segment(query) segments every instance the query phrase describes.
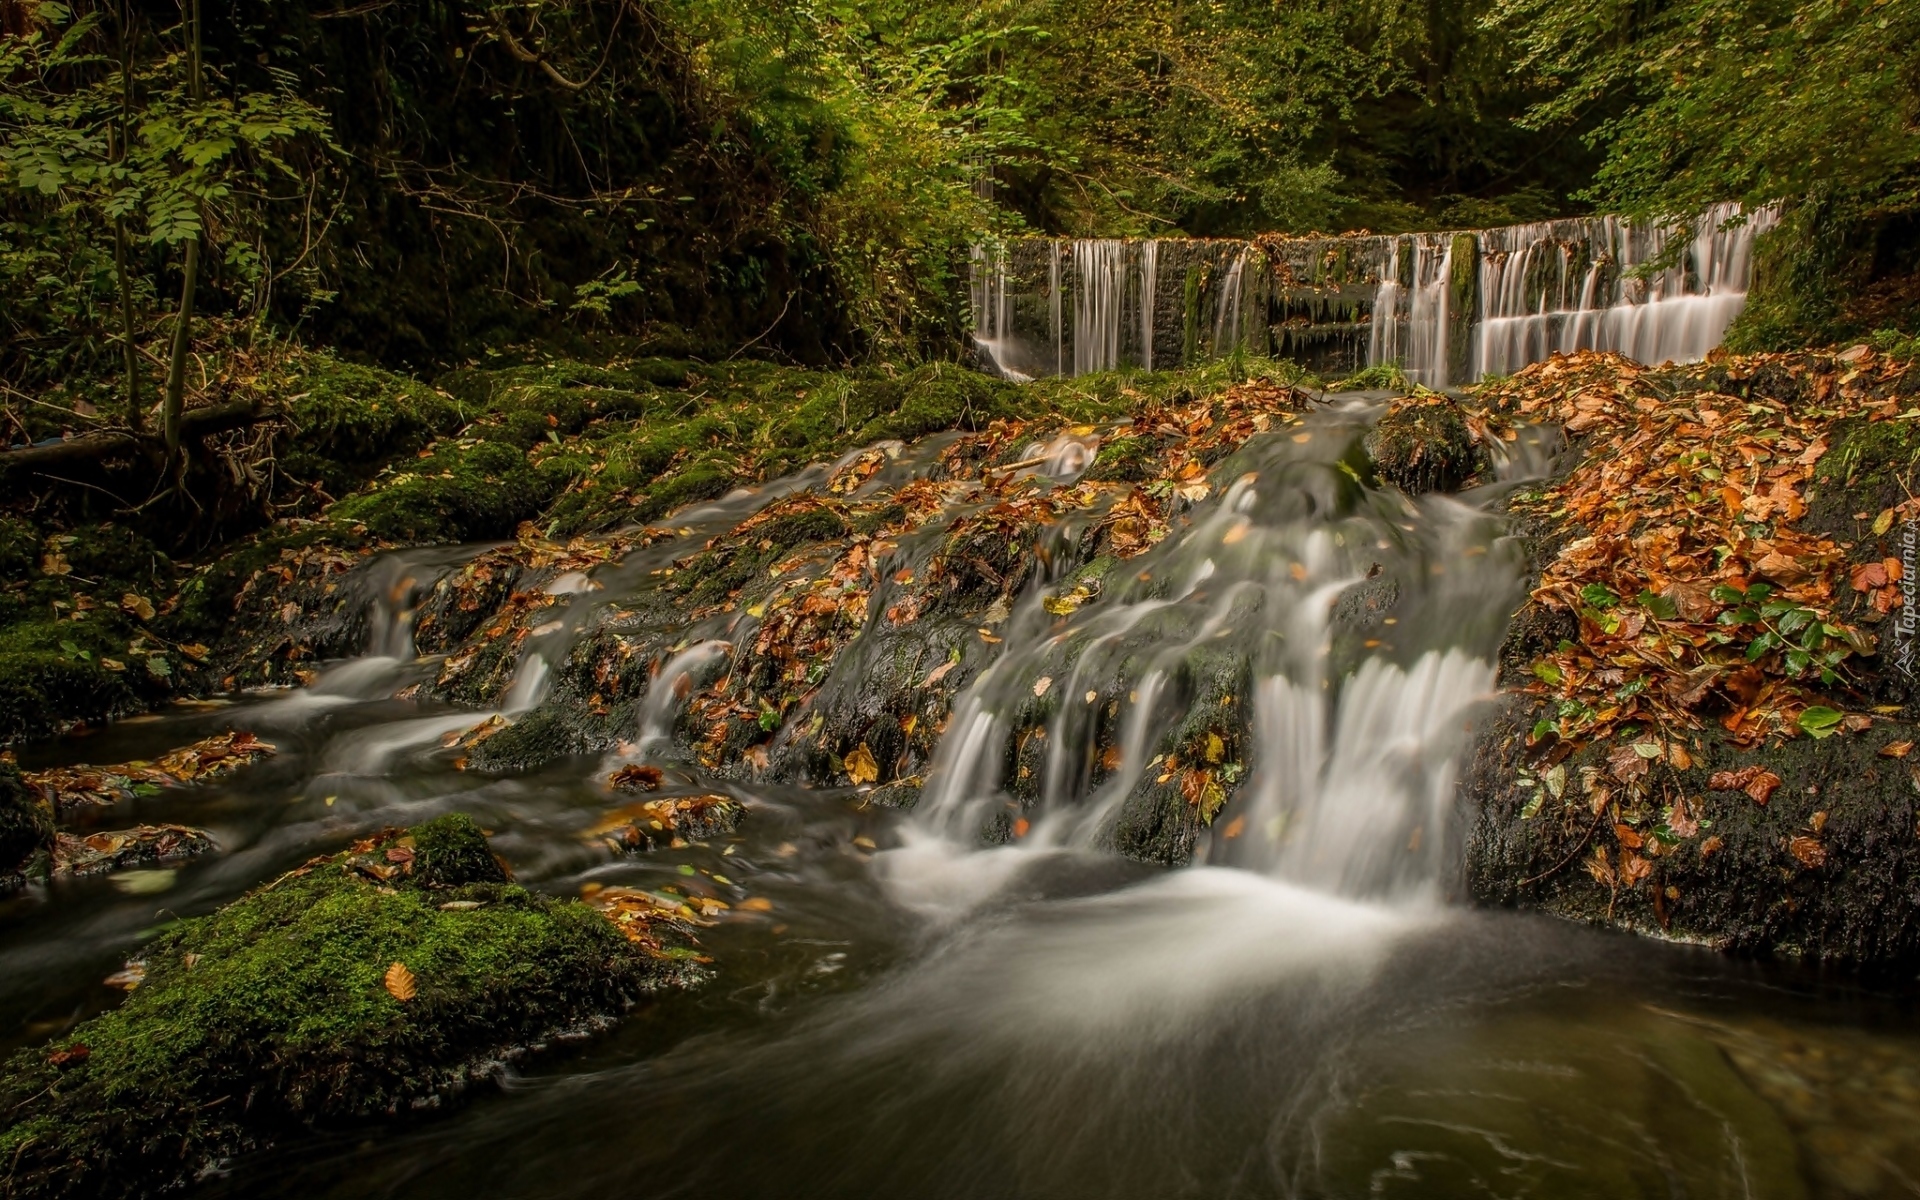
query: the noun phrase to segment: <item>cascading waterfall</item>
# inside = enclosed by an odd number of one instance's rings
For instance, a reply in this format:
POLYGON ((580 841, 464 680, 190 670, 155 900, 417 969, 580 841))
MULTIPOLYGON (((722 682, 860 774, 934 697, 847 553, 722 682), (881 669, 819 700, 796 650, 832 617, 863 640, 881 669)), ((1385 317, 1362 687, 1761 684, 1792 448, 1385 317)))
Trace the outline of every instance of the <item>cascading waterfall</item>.
POLYGON ((1140 275, 1141 281, 1139 311, 1141 335, 1140 365, 1150 372, 1154 367, 1153 357, 1155 332, 1154 317, 1157 301, 1157 271, 1159 242, 1149 239, 1140 246, 1140 275))
POLYGON ((1065 374, 1062 276, 1061 271, 1061 244, 1056 240, 1049 243, 1049 298, 1052 340, 1054 344, 1055 375, 1065 374))
POLYGON ((1183 328, 1186 355, 1219 358, 1283 346, 1304 349, 1310 369, 1343 373, 1359 362, 1400 364, 1413 381, 1435 389, 1513 370, 1556 353, 1588 349, 1615 351, 1650 364, 1700 359, 1713 349, 1744 305, 1752 277, 1754 238, 1778 223, 1778 209, 1717 205, 1681 230, 1606 217, 1555 220, 1478 231, 1303 239, 1257 248, 1254 243, 1185 239, 1018 240, 973 248, 973 337, 984 367, 1007 378, 1155 367, 1160 333, 1183 328), (1185 286, 1162 289, 1160 280, 1171 271, 1185 286))
POLYGON ((1225 357, 1243 348, 1243 315, 1246 271, 1250 250, 1243 246, 1233 255, 1217 297, 1212 349, 1214 358, 1225 357))
POLYGON ((1014 347, 1012 308, 1008 285, 1008 256, 1004 244, 990 248, 977 245, 970 250, 970 275, 972 312, 975 324, 973 340, 984 360, 998 375, 1018 381, 1028 381, 1033 377, 1016 369, 1010 364, 1014 347))
POLYGON ((1115 369, 1121 366, 1122 311, 1126 270, 1126 242, 1116 239, 1079 239, 1073 245, 1075 276, 1074 335, 1074 371, 1076 375, 1115 369))
POLYGON ((1044 610, 1044 579, 1011 615, 1007 650, 958 701, 914 819, 921 841, 910 844, 893 876, 911 901, 933 910, 996 886, 1022 855, 1103 847, 1146 791, 1203 775, 1209 788, 1231 770, 1252 772, 1199 855, 1352 898, 1413 901, 1435 896, 1446 860, 1445 819, 1464 714, 1492 688, 1494 652, 1522 583, 1522 563, 1492 517, 1457 500, 1419 500, 1365 487, 1340 469, 1341 457, 1369 425, 1364 411, 1338 411, 1254 440, 1214 472, 1231 483, 1217 500, 1195 511, 1191 526, 1141 557, 1118 588, 1059 621, 1044 610), (1192 716, 1212 703, 1222 724, 1244 723, 1202 761, 1176 762, 1193 745, 1192 716), (964 853, 1010 811, 1022 814, 1014 847, 964 853), (1008 747, 1029 742, 1045 747, 1037 767, 1008 747), (1226 741, 1238 741, 1244 762, 1229 767, 1226 741), (964 878, 943 880, 940 862, 951 863, 964 878), (1031 726, 1037 697, 1046 708, 1044 724, 1031 726))
POLYGON ((1751 281, 1754 237, 1778 223, 1778 209, 1769 207, 1744 216, 1738 205, 1716 205, 1679 234, 1661 225, 1637 225, 1614 217, 1548 222, 1490 230, 1481 235, 1480 320, 1474 331, 1474 375, 1505 374, 1551 353, 1587 349, 1614 351, 1650 364, 1701 359, 1718 344, 1744 305, 1751 281), (1672 257, 1673 237, 1686 237, 1686 247, 1662 270, 1647 269, 1672 257))
POLYGON ((1414 274, 1404 368, 1408 377, 1415 382, 1437 390, 1449 385, 1450 297, 1455 239, 1422 237, 1415 240, 1414 274))

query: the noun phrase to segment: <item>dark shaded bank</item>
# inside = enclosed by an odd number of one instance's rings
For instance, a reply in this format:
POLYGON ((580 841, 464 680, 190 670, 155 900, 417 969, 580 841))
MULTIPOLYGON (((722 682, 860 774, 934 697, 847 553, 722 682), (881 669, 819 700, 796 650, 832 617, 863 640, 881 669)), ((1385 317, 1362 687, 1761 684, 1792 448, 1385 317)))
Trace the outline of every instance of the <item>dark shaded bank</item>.
MULTIPOLYGON (((1603 611, 1578 602, 1553 604, 1555 565, 1590 559, 1617 511, 1628 543, 1645 547, 1669 518, 1634 519, 1636 479, 1619 478, 1614 500, 1584 508, 1562 483, 1515 498, 1517 518, 1543 585, 1517 614, 1500 665, 1506 693, 1487 718, 1461 782, 1466 859, 1464 891, 1479 903, 1534 909, 1743 953, 1824 959, 1868 968, 1903 968, 1920 961, 1920 685, 1899 664, 1912 635, 1902 630, 1903 531, 1920 523, 1913 499, 1920 445, 1912 368, 1858 351, 1729 361, 1655 376, 1652 387, 1696 421, 1701 408, 1749 406, 1762 431, 1797 433, 1809 443, 1799 454, 1761 455, 1748 478, 1786 480, 1777 505, 1721 496, 1710 478, 1684 503, 1711 512, 1727 503, 1740 514, 1729 523, 1766 541, 1742 544, 1779 553, 1725 582, 1774 588, 1772 625, 1790 640, 1646 676, 1647 710, 1593 712, 1631 687, 1586 687, 1565 677, 1592 644, 1619 647, 1601 635, 1600 621, 1636 619, 1625 599, 1603 611), (1828 682, 1818 677, 1817 658, 1796 678, 1791 612, 1819 612, 1806 629, 1842 629, 1849 649, 1828 682), (1781 427, 1767 410, 1792 414, 1801 427, 1781 427), (1858 387, 1863 402, 1851 411, 1839 396, 1858 387)), ((1633 425, 1592 419, 1608 383, 1592 376, 1561 382, 1576 433, 1569 470, 1617 455, 1633 425)), ((1672 585, 1637 614, 1648 630, 1722 610, 1706 628, 1733 630, 1732 652, 1755 627, 1740 624, 1752 607, 1672 585)), ((1668 429, 1638 403, 1640 431, 1668 429)))
POLYGON ((133 968, 144 976, 125 1004, 77 1027, 55 1044, 18 1053, 0 1071, 0 1148, 10 1196, 148 1196, 190 1183, 232 1156, 305 1130, 438 1108, 535 1048, 585 1038, 649 994, 690 982, 692 964, 629 936, 587 905, 539 896, 513 884, 471 819, 454 815, 372 837, 337 856, 314 860, 211 915, 179 922, 144 949, 133 968))

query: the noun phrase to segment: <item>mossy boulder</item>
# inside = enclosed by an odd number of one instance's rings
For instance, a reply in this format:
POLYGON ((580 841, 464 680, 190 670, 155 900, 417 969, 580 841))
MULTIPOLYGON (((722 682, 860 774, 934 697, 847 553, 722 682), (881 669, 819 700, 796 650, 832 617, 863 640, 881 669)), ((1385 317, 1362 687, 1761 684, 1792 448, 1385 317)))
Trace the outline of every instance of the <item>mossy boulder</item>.
POLYGON ((501 1057, 558 1034, 584 1029, 684 975, 672 960, 651 956, 586 905, 543 897, 510 883, 472 819, 453 815, 360 842, 349 853, 312 862, 211 915, 178 923, 144 950, 146 980, 122 1006, 87 1022, 53 1045, 16 1054, 0 1074, 0 1158, 9 1163, 12 1194, 40 1196, 141 1196, 180 1186, 230 1155, 278 1141, 305 1128, 434 1107, 490 1073, 501 1057))
POLYGON ((1394 403, 1365 439, 1365 448, 1379 477, 1410 495, 1459 490, 1481 469, 1483 457, 1457 404, 1443 395, 1421 394, 1394 403))

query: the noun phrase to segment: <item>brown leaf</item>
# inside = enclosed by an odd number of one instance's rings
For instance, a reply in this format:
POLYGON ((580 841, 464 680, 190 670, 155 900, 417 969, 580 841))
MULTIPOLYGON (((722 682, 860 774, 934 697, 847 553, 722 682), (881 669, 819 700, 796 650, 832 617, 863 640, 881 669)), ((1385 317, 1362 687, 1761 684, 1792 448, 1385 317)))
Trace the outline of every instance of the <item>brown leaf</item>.
POLYGON ((649 765, 630 764, 621 768, 610 777, 609 782, 613 787, 624 790, 654 791, 660 787, 663 779, 663 773, 660 768, 649 765))
POLYGON ((921 687, 929 687, 941 681, 957 664, 950 659, 930 671, 921 683, 921 687))
POLYGON ((1779 776, 1758 766, 1747 766, 1734 771, 1715 772, 1710 778, 1709 787, 1715 790, 1728 790, 1745 791, 1757 804, 1765 805, 1773 792, 1782 782, 1779 776))
POLYGON ((1711 835, 1700 844, 1700 855, 1704 859, 1719 851, 1724 845, 1723 839, 1718 835, 1711 835))
POLYGON ((1909 740, 1890 743, 1878 750, 1879 755, 1894 758, 1904 758, 1913 750, 1914 742, 1909 740))
POLYGON ((414 998, 417 992, 416 980, 414 975, 403 963, 396 961, 389 966, 384 975, 383 982, 386 989, 396 1000, 404 1003, 414 998))
POLYGON ((1825 847, 1815 836, 1801 835, 1791 839, 1788 845, 1789 852, 1808 870, 1816 869, 1827 863, 1828 853, 1825 847))
POLYGON ((90 1055, 90 1049, 85 1043, 74 1043, 64 1049, 56 1051, 49 1055, 46 1060, 51 1065, 63 1069, 78 1065, 86 1061, 90 1055))
POLYGON ((1640 849, 1644 844, 1642 836, 1626 824, 1616 823, 1614 827, 1615 836, 1620 845, 1630 850, 1640 849))
POLYGON ((843 760, 845 770, 849 777, 856 785, 873 783, 877 781, 879 774, 878 765, 867 745, 863 742, 854 748, 843 760))
POLYGON ((1699 824, 1691 803, 1686 797, 1682 796, 1675 799, 1668 817, 1668 826, 1674 835, 1681 838, 1691 838, 1699 833, 1699 824))
POLYGON ((1628 783, 1647 775, 1649 760, 1643 757, 1629 744, 1622 744, 1614 747, 1607 757, 1610 771, 1615 778, 1624 783, 1628 783))
POLYGON ((1619 875, 1623 885, 1630 886, 1637 884, 1650 876, 1652 872, 1652 865, 1650 861, 1629 850, 1622 852, 1619 875))

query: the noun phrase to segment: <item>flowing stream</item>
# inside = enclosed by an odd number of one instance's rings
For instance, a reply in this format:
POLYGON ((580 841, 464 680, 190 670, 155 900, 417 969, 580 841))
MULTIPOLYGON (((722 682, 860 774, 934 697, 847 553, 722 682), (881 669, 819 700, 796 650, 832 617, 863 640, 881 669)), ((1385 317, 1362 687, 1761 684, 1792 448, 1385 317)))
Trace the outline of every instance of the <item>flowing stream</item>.
MULTIPOLYGON (((884 809, 846 792, 718 780, 675 758, 669 733, 680 679, 697 681, 741 641, 741 631, 702 626, 658 676, 627 755, 664 766, 668 793, 729 789, 749 806, 738 833, 643 855, 618 855, 583 834, 612 805, 599 755, 506 777, 458 770, 445 739, 491 715, 397 696, 436 668, 413 655, 408 616, 422 589, 476 551, 409 551, 377 561, 360 577, 373 615, 366 657, 330 665, 309 688, 174 709, 37 751, 32 763, 139 759, 228 728, 251 728, 280 752, 228 780, 126 802, 111 817, 208 827, 223 851, 176 867, 61 882, 0 902, 0 1009, 9 1048, 49 1037, 115 998, 100 981, 164 921, 203 912, 364 832, 459 809, 474 814, 525 883, 560 894, 616 883, 767 902, 701 933, 715 980, 640 1010, 602 1041, 535 1059, 455 1114, 403 1128, 327 1134, 238 1163, 207 1194, 242 1196, 570 1197, 1901 1196, 1920 1190, 1920 1031, 1909 993, 1452 903, 1459 852, 1452 813, 1455 763, 1494 680, 1493 659, 1526 574, 1481 494, 1411 499, 1362 486, 1340 457, 1373 414, 1363 399, 1249 443, 1213 473, 1227 482, 1114 588, 1055 622, 1036 586, 1008 613, 1000 656, 962 694, 918 805, 884 809), (1182 870, 1145 867, 1107 849, 1120 804, 1141 780, 1176 769, 1152 753, 1164 733, 1212 702, 1248 704, 1243 743, 1206 756, 1209 781, 1242 762, 1240 786, 1182 870), (1052 694, 1034 800, 1007 845, 981 836, 1011 812, 1004 747, 1023 704, 1052 694), (1352 610, 1392 610, 1386 637, 1349 637, 1352 610), (1092 761, 1100 721, 1118 722, 1111 762, 1092 761)), ((546 585, 567 603, 531 635, 500 717, 538 703, 546 672, 601 606, 637 595, 662 565, 778 496, 824 483, 818 469, 674 517, 685 537, 546 585)), ((1070 438, 1030 456, 1063 483, 1086 467, 1088 446, 1070 438)), ((1523 443, 1505 470, 1525 477, 1541 459, 1523 443)))

